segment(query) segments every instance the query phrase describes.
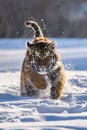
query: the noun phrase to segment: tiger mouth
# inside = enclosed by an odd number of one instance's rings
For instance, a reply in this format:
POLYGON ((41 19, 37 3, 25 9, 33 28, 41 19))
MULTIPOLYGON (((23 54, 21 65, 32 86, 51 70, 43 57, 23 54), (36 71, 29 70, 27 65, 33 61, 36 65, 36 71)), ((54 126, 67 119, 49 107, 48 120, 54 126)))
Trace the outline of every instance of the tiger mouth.
POLYGON ((41 74, 48 74, 46 73, 50 70, 49 69, 43 66, 38 67, 38 66, 34 64, 33 66, 32 64, 32 69, 38 73, 41 74))
POLYGON ((54 65, 52 64, 50 64, 50 65, 46 67, 47 66, 38 66, 37 64, 33 63, 34 64, 30 64, 31 68, 38 73, 44 75, 42 74, 46 74, 50 71, 54 69, 54 65))
POLYGON ((40 74, 47 74, 48 70, 49 69, 43 68, 37 68, 36 71, 40 74))
POLYGON ((39 71, 38 73, 42 75, 45 75, 49 72, 43 71, 39 71))

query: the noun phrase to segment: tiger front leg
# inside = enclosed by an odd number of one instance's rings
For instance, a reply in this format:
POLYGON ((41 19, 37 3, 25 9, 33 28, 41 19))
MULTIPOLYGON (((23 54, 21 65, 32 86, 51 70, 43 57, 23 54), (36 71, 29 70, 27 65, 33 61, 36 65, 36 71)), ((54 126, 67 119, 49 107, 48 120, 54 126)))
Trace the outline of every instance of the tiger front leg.
POLYGON ((36 90, 34 89, 32 85, 31 86, 29 82, 25 82, 25 84, 22 84, 21 87, 20 92, 21 90, 21 96, 34 96, 36 94, 36 90))
POLYGON ((27 96, 27 92, 25 88, 25 86, 21 86, 21 89, 20 90, 21 96, 27 96))
POLYGON ((50 98, 53 99, 59 99, 61 97, 63 90, 64 86, 62 82, 63 81, 59 81, 55 86, 52 86, 50 93, 50 98))
POLYGON ((25 76, 23 72, 24 71, 21 71, 21 75, 20 84, 20 95, 23 96, 27 96, 27 91, 25 87, 25 76))
POLYGON ((32 83, 26 82, 26 86, 25 87, 27 92, 27 96, 33 96, 37 94, 37 90, 30 84, 32 83))
POLYGON ((20 92, 21 96, 27 96, 27 91, 25 86, 25 82, 22 78, 20 85, 20 92))
POLYGON ((50 98, 53 99, 59 99, 61 97, 65 83, 65 75, 63 70, 58 71, 60 72, 56 72, 56 76, 55 74, 52 84, 52 86, 50 92, 50 98))

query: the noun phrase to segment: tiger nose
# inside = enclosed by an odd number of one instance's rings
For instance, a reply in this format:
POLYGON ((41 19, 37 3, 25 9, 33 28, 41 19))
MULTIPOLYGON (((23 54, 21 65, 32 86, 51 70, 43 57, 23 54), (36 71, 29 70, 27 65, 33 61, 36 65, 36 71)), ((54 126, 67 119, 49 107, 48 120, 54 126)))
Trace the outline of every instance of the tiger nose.
POLYGON ((45 57, 42 53, 41 58, 43 61, 45 58, 45 57))
POLYGON ((40 67, 43 69, 46 67, 42 66, 40 67))
POLYGON ((40 67, 42 68, 40 69, 45 70, 45 67, 43 66, 40 67))

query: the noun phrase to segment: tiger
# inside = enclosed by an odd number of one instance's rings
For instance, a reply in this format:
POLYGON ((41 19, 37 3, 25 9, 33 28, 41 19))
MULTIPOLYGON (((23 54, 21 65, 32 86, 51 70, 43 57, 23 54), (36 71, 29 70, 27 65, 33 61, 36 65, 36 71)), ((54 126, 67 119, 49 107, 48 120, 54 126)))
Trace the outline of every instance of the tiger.
MULTIPOLYGON (((61 95, 62 97, 63 90, 65 83, 65 75, 63 66, 61 62, 59 53, 57 51, 55 46, 55 42, 52 41, 45 37, 44 36, 41 29, 39 25, 36 21, 28 20, 30 21, 25 21, 24 25, 26 26, 24 27, 31 28, 34 32, 34 37, 32 41, 32 42, 27 41, 26 46, 27 46, 26 49, 25 57, 22 64, 21 74, 21 78, 20 89, 21 96, 33 96, 37 95, 38 91, 47 89, 48 85, 48 80, 50 83, 50 92, 49 90, 50 99, 60 99, 61 95)), ((42 92, 44 91, 40 91, 42 92)))

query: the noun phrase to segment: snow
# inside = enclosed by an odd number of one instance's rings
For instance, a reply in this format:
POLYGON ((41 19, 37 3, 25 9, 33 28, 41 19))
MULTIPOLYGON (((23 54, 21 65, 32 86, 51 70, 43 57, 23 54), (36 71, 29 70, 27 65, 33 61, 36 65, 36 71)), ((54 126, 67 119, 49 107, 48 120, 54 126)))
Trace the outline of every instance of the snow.
MULTIPOLYGON (((72 61, 76 59, 77 63, 73 65, 75 66, 78 62, 78 66, 75 71, 74 67, 72 71, 72 62, 71 61, 68 65, 66 61, 66 65, 65 70, 66 78, 66 82, 63 94, 60 100, 50 100, 48 96, 48 94, 46 98, 42 97, 41 96, 37 98, 33 97, 21 97, 20 94, 20 74, 21 64, 24 57, 25 51, 25 49, 21 48, 21 44, 20 42, 16 40, 17 44, 19 43, 20 45, 20 49, 17 49, 14 44, 13 49, 10 44, 10 49, 7 45, 7 50, 6 47, 5 49, 3 44, 2 43, 2 48, 0 51, 0 129, 13 130, 13 129, 28 130, 78 130, 86 130, 87 128, 87 69, 86 64, 87 66, 86 60, 84 61, 82 66, 82 61, 78 59, 87 59, 87 45, 85 44, 84 43, 84 39, 82 40, 82 44, 80 40, 80 45, 84 45, 82 46, 76 46, 75 48, 75 42, 79 41, 79 39, 77 39, 73 42, 69 39, 63 39, 63 42, 64 46, 61 44, 62 42, 58 44, 60 47, 57 46, 59 53, 60 51, 61 57, 63 62, 67 60, 72 61), (69 45, 69 41, 71 41, 70 43, 69 45)), ((15 40, 13 40, 13 43, 15 43, 15 40)), ((60 42, 60 38, 58 41, 60 42)), ((85 42, 86 44, 86 40, 85 38, 85 42)), ((41 93, 43 94, 42 90, 41 93)))

